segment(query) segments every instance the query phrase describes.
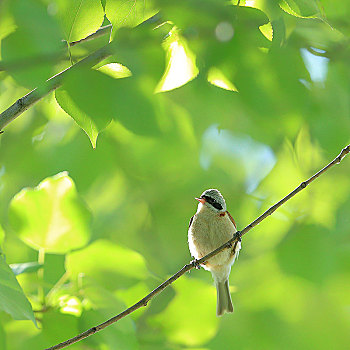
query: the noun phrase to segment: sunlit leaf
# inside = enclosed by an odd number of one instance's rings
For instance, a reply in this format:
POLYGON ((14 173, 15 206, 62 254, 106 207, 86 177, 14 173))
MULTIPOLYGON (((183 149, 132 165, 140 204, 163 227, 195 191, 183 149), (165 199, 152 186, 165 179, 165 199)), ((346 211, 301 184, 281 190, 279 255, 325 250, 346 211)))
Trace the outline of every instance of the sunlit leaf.
POLYGON ((158 12, 155 8, 152 0, 135 0, 131 1, 125 0, 107 0, 105 8, 106 15, 113 26, 113 32, 115 33, 116 30, 123 27, 134 27, 146 20, 158 12))
POLYGON ((183 85, 197 76, 199 72, 195 64, 195 57, 189 48, 184 38, 182 38, 176 28, 173 28, 170 35, 163 44, 164 48, 167 52, 166 63, 166 69, 155 91, 168 91, 183 85))
POLYGON ((12 226, 15 231, 23 241, 35 249, 44 249, 48 252, 63 253, 80 247, 86 244, 90 235, 89 227, 91 214, 82 200, 77 193, 73 180, 65 173, 60 173, 55 176, 45 179, 35 188, 25 188, 16 195, 11 202, 10 207, 10 221, 12 226))
POLYGON ((73 315, 79 318, 82 312, 82 305, 80 299, 74 296, 69 295, 65 294, 67 295, 62 295, 58 300, 58 304, 60 308, 60 312, 63 314, 68 314, 73 315))
POLYGON ((66 268, 73 278, 80 276, 94 279, 106 288, 112 290, 118 288, 124 288, 148 277, 148 273, 143 256, 136 252, 127 248, 115 244, 106 240, 97 240, 84 249, 71 253, 67 256, 66 263, 66 268))
POLYGON ((116 63, 109 63, 98 68, 97 70, 103 73, 116 79, 128 77, 132 75, 131 71, 126 67, 120 64, 116 63))
POLYGON ((234 84, 228 80, 222 72, 218 69, 214 67, 213 67, 209 69, 208 74, 208 81, 214 85, 221 88, 232 91, 238 91, 234 84))
POLYGON ((283 0, 281 1, 280 2, 280 7, 285 11, 288 13, 297 17, 309 17, 317 15, 319 11, 318 5, 316 0, 283 0))
POLYGON ((65 39, 69 42, 76 41, 81 39, 96 31, 101 25, 103 21, 104 13, 100 0, 59 0, 58 2, 57 15, 61 23, 65 35, 65 39))
POLYGON ((0 308, 10 314, 14 319, 21 320, 32 320, 36 324, 32 308, 28 300, 24 294, 21 287, 18 283, 14 274, 9 266, 7 265, 3 256, 0 256, 0 308))

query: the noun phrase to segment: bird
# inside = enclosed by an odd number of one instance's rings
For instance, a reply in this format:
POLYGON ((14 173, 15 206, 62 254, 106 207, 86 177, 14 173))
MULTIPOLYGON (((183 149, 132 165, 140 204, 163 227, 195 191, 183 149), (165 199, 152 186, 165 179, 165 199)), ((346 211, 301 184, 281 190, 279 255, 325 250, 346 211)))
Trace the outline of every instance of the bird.
MULTIPOLYGON (((199 202, 196 213, 190 220, 188 232, 188 238, 189 250, 195 261, 203 257, 228 241, 234 236, 237 231, 236 224, 232 216, 227 210, 225 201, 220 192, 216 189, 208 189, 203 192, 199 198, 194 198, 199 202)), ((229 249, 225 249, 201 265, 204 269, 210 271, 214 280, 217 292, 217 305, 216 312, 217 316, 221 316, 226 312, 228 313, 233 312, 233 307, 229 287, 229 275, 233 264, 238 255, 241 248, 241 241, 239 235, 239 240, 229 249)))

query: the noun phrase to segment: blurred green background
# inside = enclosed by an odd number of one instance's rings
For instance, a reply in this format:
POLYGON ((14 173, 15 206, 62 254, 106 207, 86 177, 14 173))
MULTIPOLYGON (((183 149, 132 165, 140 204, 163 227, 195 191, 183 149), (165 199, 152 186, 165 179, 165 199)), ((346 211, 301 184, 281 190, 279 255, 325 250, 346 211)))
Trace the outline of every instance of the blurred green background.
MULTIPOLYGON (((2 0, 0 4, 0 112, 50 77, 113 40, 116 44, 112 56, 95 67, 68 74, 61 88, 47 96, 6 127, 0 138, 0 239, 1 247, 0 306, 0 350, 43 349, 65 340, 115 315, 134 303, 191 260, 187 245, 188 221, 197 208, 194 198, 208 188, 219 188, 241 230, 265 210, 334 158, 350 140, 350 3, 338 0, 167 1, 77 0, 2 0), (107 26, 101 35, 75 45, 71 44, 97 31, 101 26, 107 26)), ((333 168, 244 237, 240 256, 231 273, 230 282, 235 312, 220 318, 215 317, 216 292, 209 273, 202 270, 186 274, 142 309, 104 330, 70 347, 74 349, 333 349, 348 349, 350 340, 350 159, 344 159, 340 165, 333 168)))

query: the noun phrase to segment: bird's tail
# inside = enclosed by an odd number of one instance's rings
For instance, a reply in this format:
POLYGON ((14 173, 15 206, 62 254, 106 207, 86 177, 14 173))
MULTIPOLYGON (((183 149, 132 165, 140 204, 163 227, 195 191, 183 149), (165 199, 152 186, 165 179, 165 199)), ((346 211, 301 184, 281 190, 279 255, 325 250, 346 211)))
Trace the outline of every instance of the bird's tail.
POLYGON ((225 281, 220 282, 216 281, 217 297, 217 316, 221 316, 222 315, 226 312, 233 312, 233 307, 229 289, 229 282, 227 278, 225 281))

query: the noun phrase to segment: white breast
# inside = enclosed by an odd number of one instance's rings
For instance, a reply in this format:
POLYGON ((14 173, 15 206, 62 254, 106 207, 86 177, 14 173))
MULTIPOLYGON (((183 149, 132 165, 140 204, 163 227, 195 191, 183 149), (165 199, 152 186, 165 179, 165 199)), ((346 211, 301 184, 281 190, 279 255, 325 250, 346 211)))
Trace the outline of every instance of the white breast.
MULTIPOLYGON (((232 238, 234 234, 237 230, 226 213, 222 216, 203 205, 197 212, 193 219, 193 220, 188 232, 188 238, 190 251, 193 257, 199 259, 225 243, 232 238)), ((207 264, 203 267, 209 270, 217 268, 221 265, 231 265, 234 261, 235 257, 230 249, 226 249, 209 260, 207 264)), ((236 248, 240 248, 239 244, 236 248)))

